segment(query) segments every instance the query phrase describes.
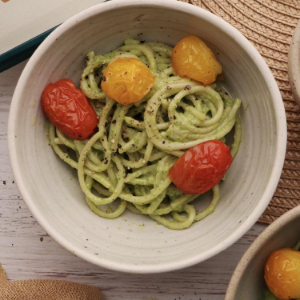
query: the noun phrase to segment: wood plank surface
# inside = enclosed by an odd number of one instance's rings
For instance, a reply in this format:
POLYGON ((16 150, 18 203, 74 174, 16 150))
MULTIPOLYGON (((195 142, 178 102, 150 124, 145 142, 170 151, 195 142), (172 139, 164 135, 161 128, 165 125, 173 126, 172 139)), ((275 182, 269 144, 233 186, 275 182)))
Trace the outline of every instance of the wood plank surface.
POLYGON ((164 300, 217 300, 224 299, 227 286, 233 271, 241 256, 257 236, 261 233, 265 226, 261 224, 255 224, 251 230, 235 244, 225 251, 213 258, 205 262, 189 268, 175 272, 156 275, 136 275, 119 273, 103 269, 86 262, 66 251, 50 238, 31 215, 20 195, 11 170, 9 159, 7 141, 7 126, 9 110, 13 92, 19 77, 26 63, 24 62, 7 71, 0 74, 0 261, 7 273, 9 280, 36 279, 59 279, 94 285, 101 289, 106 300, 128 299, 133 300, 147 300, 151 299, 164 300))

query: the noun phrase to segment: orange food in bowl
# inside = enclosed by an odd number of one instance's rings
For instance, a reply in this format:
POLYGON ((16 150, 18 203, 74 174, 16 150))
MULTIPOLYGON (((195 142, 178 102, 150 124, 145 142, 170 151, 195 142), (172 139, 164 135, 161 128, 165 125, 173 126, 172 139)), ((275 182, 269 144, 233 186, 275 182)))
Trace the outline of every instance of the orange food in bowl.
POLYGON ((120 57, 116 59, 108 65, 105 71, 101 86, 104 92, 111 98, 123 105, 126 105, 138 102, 150 91, 155 81, 155 77, 145 64, 137 58, 120 57))
POLYGON ((269 288, 274 295, 278 298, 283 300, 300 298, 300 252, 289 248, 285 248, 283 249, 277 250, 271 253, 271 255, 269 256, 265 265, 265 280, 269 288))
POLYGON ((220 65, 211 49, 200 39, 194 36, 189 36, 179 41, 173 50, 172 57, 172 65, 176 73, 180 76, 189 78, 197 81, 202 83, 206 85, 210 84, 216 81, 217 75, 222 73, 222 66, 220 65))

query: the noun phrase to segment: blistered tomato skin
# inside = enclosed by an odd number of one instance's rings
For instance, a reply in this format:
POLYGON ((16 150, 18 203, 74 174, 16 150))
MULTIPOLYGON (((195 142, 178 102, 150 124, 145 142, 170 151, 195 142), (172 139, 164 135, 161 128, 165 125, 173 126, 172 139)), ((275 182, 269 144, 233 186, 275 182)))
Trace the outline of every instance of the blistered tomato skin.
POLYGON ((135 103, 143 99, 150 91, 155 81, 155 78, 152 73, 146 65, 140 60, 136 58, 132 58, 120 57, 111 62, 107 67, 104 73, 104 77, 101 83, 101 87, 106 94, 111 98, 123 105, 135 103))
POLYGON ((283 248, 275 251, 269 256, 265 265, 265 280, 267 285, 272 293, 278 298, 283 300, 290 299, 296 299, 300 298, 300 252, 289 248, 283 248))
POLYGON ((211 189, 221 181, 232 162, 232 156, 228 147, 223 142, 216 140, 212 140, 199 144, 185 152, 185 154, 179 158, 170 170, 168 176, 177 187, 181 191, 186 194, 202 194, 211 189))
POLYGON ((73 81, 69 79, 62 79, 53 84, 51 83, 47 85, 42 94, 42 106, 45 113, 50 122, 58 128, 62 132, 73 139, 84 140, 90 137, 96 130, 98 122, 97 115, 84 94, 80 89, 76 87, 73 81))
POLYGON ((220 65, 211 49, 200 39, 194 36, 189 36, 179 41, 177 45, 174 47, 172 55, 172 65, 175 71, 178 75, 182 77, 186 77, 197 81, 206 85, 210 84, 216 81, 217 75, 222 73, 222 66, 220 65))

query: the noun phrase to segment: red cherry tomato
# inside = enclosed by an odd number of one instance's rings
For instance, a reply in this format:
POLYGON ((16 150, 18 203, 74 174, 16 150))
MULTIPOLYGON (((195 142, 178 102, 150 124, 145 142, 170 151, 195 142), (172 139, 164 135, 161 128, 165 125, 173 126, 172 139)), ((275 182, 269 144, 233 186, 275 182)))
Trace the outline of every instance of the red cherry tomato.
POLYGON ((62 79, 53 84, 50 82, 44 90, 42 96, 42 106, 45 113, 50 122, 66 135, 74 139, 83 140, 91 136, 95 131, 97 127, 98 121, 97 115, 84 94, 80 89, 76 87, 73 81, 69 79, 62 79))
POLYGON ((216 140, 212 140, 199 144, 185 152, 185 154, 180 157, 170 170, 168 176, 177 187, 181 191, 186 194, 202 194, 211 189, 221 181, 232 162, 232 156, 228 147, 223 142, 216 140))

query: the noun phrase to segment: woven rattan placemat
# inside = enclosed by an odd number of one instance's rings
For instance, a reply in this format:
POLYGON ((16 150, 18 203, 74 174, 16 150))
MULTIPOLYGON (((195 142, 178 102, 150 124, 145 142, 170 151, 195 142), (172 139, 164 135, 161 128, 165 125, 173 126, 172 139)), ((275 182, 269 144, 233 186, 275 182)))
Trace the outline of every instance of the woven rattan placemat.
POLYGON ((263 57, 269 66, 279 86, 286 110, 288 134, 287 151, 284 166, 278 186, 274 195, 269 205, 264 213, 259 220, 259 222, 270 224, 281 215, 297 205, 300 205, 300 110, 295 102, 291 92, 288 77, 288 52, 293 32, 300 18, 300 0, 180 0, 203 8, 222 18, 239 30, 251 41, 263 57))

